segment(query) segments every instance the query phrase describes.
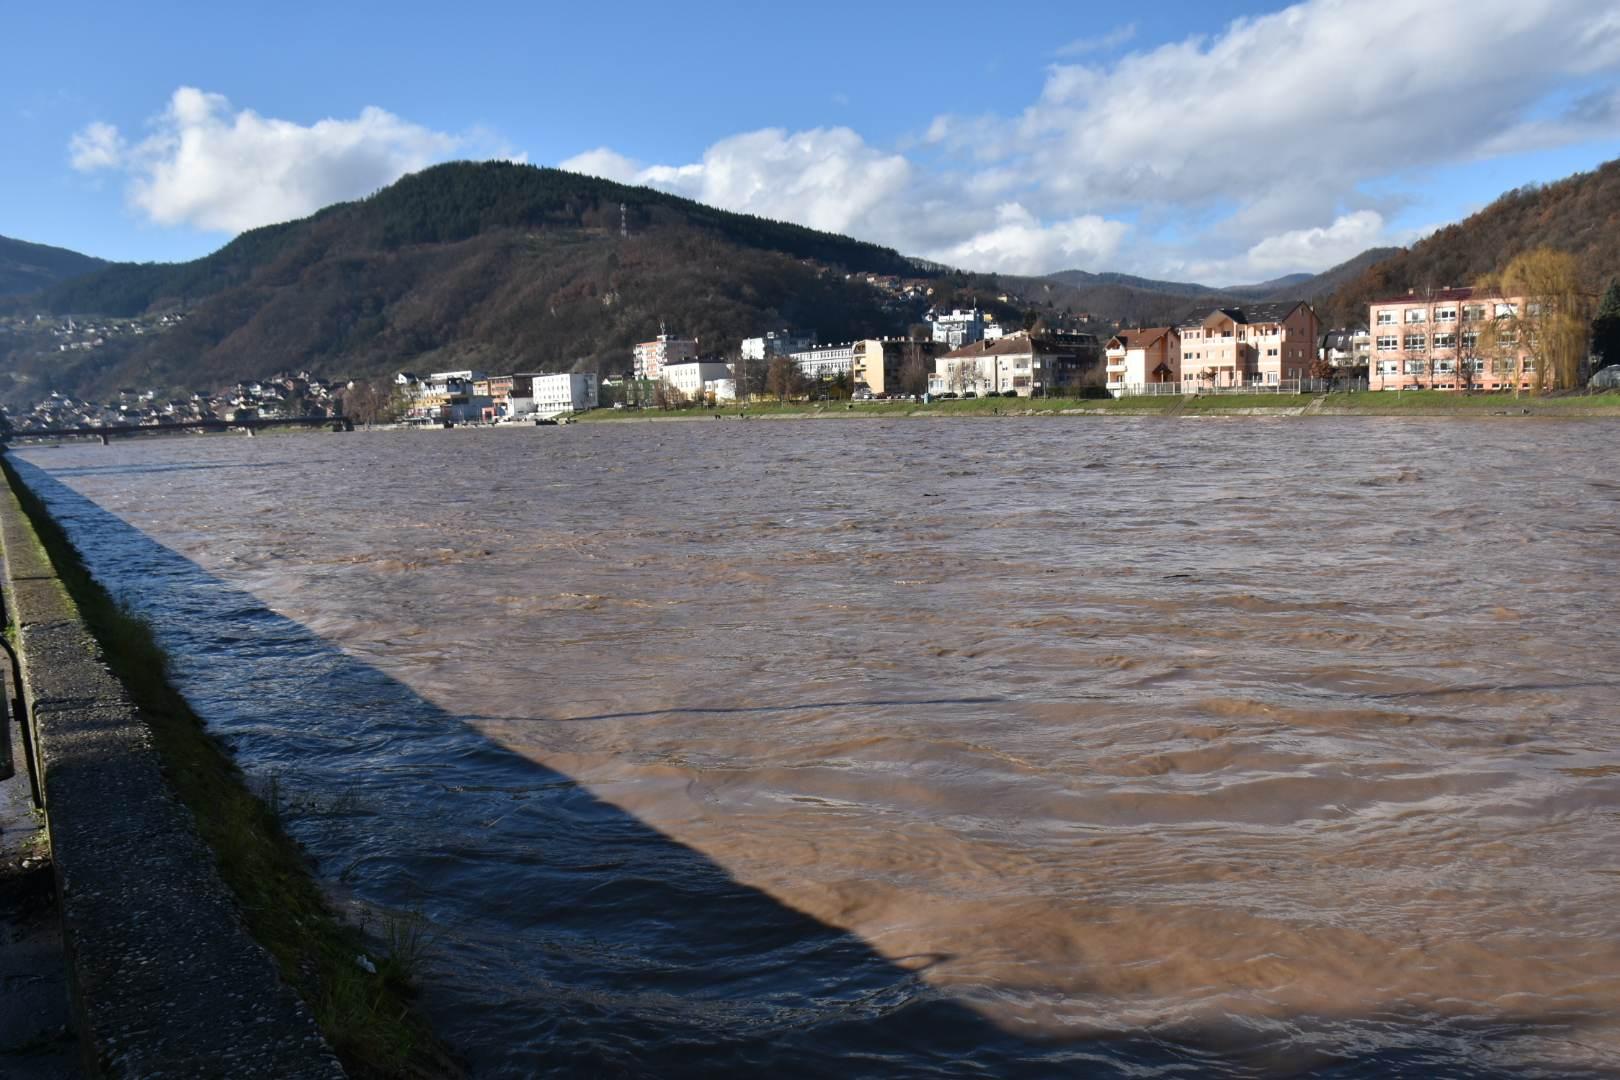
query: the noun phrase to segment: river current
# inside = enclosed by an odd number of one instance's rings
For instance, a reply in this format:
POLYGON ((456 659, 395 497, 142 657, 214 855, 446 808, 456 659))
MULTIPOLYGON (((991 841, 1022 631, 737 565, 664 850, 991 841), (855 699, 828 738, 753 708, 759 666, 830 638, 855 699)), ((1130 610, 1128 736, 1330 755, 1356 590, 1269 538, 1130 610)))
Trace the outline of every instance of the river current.
POLYGON ((376 932, 420 919, 427 931, 423 1006, 475 1075, 717 1076, 1560 1076, 1620 1074, 1620 425, 1600 420, 1268 419, 988 419, 575 425, 567 428, 182 438, 24 449, 13 455, 105 584, 154 623, 180 687, 257 783, 269 783, 337 903, 376 932))

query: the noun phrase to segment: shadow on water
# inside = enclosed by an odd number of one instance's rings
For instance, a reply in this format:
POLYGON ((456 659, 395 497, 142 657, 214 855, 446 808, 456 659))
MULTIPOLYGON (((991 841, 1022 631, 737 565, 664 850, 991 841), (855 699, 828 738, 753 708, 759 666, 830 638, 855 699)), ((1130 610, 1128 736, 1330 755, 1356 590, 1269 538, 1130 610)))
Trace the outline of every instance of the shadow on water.
POLYGON ((734 880, 716 863, 594 795, 571 778, 501 747, 469 724, 151 539, 22 459, 16 469, 48 504, 107 589, 146 616, 173 659, 176 683, 252 776, 276 775, 290 830, 310 852, 333 895, 360 919, 418 911, 432 927, 424 975, 426 1011, 477 1075, 690 1076, 1251 1076, 1307 1073, 1320 1076, 1482 1076, 1499 1074, 1481 1048, 1527 1032, 1570 1031, 1544 1020, 1445 1021, 1432 1017, 1320 1018, 1067 1039, 1010 1032, 925 982, 922 972, 945 957, 884 958, 864 942, 734 880), (1294 1050, 1322 1028, 1356 1025, 1353 1056, 1294 1050))

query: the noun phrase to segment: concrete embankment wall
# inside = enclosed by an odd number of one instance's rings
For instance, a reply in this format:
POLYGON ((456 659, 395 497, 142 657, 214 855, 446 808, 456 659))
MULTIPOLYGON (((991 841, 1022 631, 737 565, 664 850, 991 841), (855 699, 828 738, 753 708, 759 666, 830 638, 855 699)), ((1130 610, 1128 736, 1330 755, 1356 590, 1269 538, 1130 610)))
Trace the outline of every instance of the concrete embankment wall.
POLYGON ((122 684, 114 677, 9 485, 0 482, 0 542, 3 546, 5 602, 20 657, 30 739, 43 797, 56 877, 75 1019, 90 1074, 115 1077, 343 1077, 343 1072, 306 1007, 278 976, 271 957, 244 931, 233 900, 186 808, 171 794, 147 727, 122 684))

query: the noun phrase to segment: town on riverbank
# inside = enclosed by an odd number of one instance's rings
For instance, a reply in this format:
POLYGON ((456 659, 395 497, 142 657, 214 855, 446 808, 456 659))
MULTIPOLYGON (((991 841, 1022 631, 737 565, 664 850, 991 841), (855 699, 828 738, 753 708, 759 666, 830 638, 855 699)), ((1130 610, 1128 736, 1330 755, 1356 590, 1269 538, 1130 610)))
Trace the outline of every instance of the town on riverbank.
MULTIPOLYGON (((91 427, 155 427, 333 417, 364 423, 447 427, 474 424, 547 423, 590 416, 773 415, 1133 414, 1324 413, 1601 414, 1616 407, 1605 392, 1620 388, 1620 288, 1596 306, 1555 251, 1534 251, 1513 261, 1496 279, 1471 287, 1432 289, 1374 300, 1363 326, 1324 330, 1312 303, 1299 299, 1195 309, 1174 325, 1117 328, 1110 334, 1033 317, 1014 330, 978 307, 929 308, 922 321, 898 335, 823 344, 814 330, 775 328, 715 350, 667 328, 630 349, 621 375, 582 370, 400 372, 385 380, 325 380, 307 371, 283 372, 209 393, 167 398, 154 389, 124 388, 116 400, 97 404, 54 393, 11 424, 20 436, 91 427)), ((67 321, 59 328, 64 348, 90 347, 77 337, 113 331, 67 321)))

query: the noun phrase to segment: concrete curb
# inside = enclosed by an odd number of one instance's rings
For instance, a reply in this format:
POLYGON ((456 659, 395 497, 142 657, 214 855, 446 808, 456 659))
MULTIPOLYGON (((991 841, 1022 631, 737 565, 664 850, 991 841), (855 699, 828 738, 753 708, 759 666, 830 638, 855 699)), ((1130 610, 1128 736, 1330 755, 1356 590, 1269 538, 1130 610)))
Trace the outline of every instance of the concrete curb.
POLYGON ((4 547, 5 596, 22 662, 24 692, 54 861, 75 1017, 86 1067, 91 1074, 115 1077, 341 1077, 345 1075, 304 1004, 280 978, 268 953, 249 937, 191 817, 169 790, 148 730, 82 621, 9 486, 0 491, 0 543, 4 547))

